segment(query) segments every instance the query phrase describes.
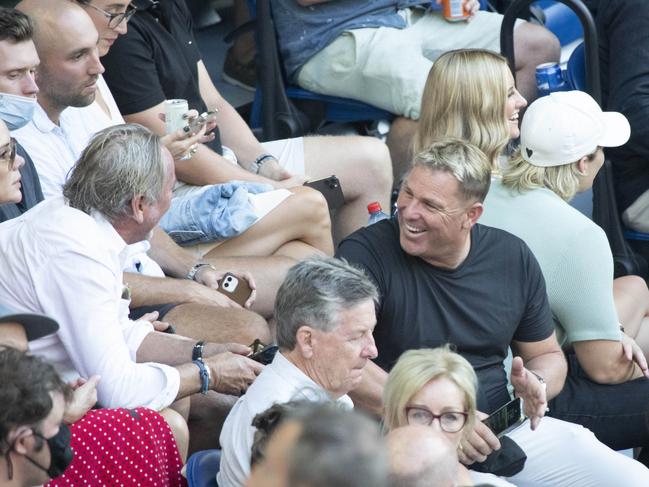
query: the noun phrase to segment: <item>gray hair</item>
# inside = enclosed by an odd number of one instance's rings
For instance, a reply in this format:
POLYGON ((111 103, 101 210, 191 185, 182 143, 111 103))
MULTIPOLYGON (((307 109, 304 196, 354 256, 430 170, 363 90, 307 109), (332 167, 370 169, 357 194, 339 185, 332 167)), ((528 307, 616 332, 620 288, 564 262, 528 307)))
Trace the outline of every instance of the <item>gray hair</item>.
POLYGON ((274 314, 277 321, 277 343, 282 350, 292 350, 296 344, 296 333, 301 326, 306 325, 325 332, 329 332, 338 326, 338 312, 349 309, 367 300, 378 301, 378 291, 365 272, 341 259, 316 257, 302 261, 291 268, 277 293, 274 314))
POLYGON ((309 407, 307 413, 296 419, 302 426, 301 431, 291 451, 289 465, 288 484, 310 487, 355 487, 363 485, 378 487, 388 487, 388 459, 384 439, 380 436, 379 426, 367 417, 357 412, 344 410, 334 404, 327 403, 309 407))
POLYGON ((491 164, 486 155, 476 146, 458 138, 450 137, 444 137, 437 140, 416 155, 413 161, 412 167, 425 167, 433 171, 441 171, 449 173, 460 183, 460 192, 466 201, 476 201, 483 202, 489 190, 491 179, 491 164))
POLYGON ((81 155, 63 188, 63 193, 71 206, 89 214, 94 210, 99 212, 111 223, 131 214, 131 201, 136 196, 143 195, 148 202, 156 202, 162 193, 166 179, 166 164, 162 156, 160 138, 143 126, 136 124, 124 124, 106 128, 95 135, 81 155))

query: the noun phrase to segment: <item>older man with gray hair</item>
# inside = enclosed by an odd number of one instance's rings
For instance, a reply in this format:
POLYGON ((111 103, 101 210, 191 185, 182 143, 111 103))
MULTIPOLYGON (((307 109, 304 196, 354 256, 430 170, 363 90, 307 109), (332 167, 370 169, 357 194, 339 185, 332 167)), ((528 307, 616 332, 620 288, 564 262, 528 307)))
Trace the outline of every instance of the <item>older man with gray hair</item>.
POLYGON ((245 357, 250 351, 248 347, 232 344, 225 345, 205 344, 201 358, 191 363, 194 340, 156 332, 150 320, 128 320, 129 287, 123 284, 122 263, 132 249, 132 245, 146 239, 168 207, 175 178, 171 154, 161 146, 159 137, 139 125, 120 125, 99 132, 86 148, 64 187, 64 196, 43 202, 21 216, 0 225, 0 291, 4 304, 22 312, 33 312, 52 316, 60 323, 59 331, 30 343, 31 351, 54 364, 66 380, 99 374, 98 397, 100 405, 107 407, 130 407, 144 406, 159 410, 173 404, 187 414, 187 400, 180 406, 177 401, 198 392, 206 393, 210 390, 237 395, 244 391, 262 369, 261 365, 245 357))
POLYGON ((302 398, 320 401, 336 401, 349 408, 354 404, 346 394, 359 385, 363 378, 364 369, 369 360, 378 356, 372 334, 375 326, 375 303, 378 297, 376 288, 362 271, 341 260, 329 258, 313 258, 292 266, 278 292, 275 304, 275 316, 277 320, 277 336, 279 351, 270 365, 266 367, 245 396, 239 399, 226 419, 220 440, 223 451, 220 471, 217 477, 219 485, 227 487, 243 485, 250 471, 250 459, 254 433, 252 419, 273 404, 302 398))

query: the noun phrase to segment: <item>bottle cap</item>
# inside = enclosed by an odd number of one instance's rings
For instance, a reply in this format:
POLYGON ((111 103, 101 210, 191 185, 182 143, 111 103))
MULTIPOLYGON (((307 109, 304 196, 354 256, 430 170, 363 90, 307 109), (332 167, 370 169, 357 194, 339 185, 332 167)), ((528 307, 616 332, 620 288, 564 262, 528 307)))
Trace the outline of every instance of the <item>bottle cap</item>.
POLYGON ((382 207, 381 207, 380 203, 375 201, 369 204, 368 204, 367 208, 369 213, 374 213, 382 211, 382 207))

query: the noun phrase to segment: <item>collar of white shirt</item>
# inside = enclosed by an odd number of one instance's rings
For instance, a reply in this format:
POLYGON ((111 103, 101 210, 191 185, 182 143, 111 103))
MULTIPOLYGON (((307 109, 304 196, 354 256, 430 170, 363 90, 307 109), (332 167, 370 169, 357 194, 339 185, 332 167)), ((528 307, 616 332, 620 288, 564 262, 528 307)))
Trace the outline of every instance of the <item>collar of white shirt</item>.
POLYGON ((40 132, 45 133, 49 133, 60 127, 51 121, 46 113, 39 103, 37 103, 34 112, 32 119, 34 125, 40 132))
POLYGON ((107 249, 115 252, 115 254, 119 255, 119 260, 121 268, 123 269, 129 254, 127 243, 123 239, 108 220, 102 214, 97 211, 93 210, 90 215, 95 221, 98 227, 106 239, 105 241, 107 249))

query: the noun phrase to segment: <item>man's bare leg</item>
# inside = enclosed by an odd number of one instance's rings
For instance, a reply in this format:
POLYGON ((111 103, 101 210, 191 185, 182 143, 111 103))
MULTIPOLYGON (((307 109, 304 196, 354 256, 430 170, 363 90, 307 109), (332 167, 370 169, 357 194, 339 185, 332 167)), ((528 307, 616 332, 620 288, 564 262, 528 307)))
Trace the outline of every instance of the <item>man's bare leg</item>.
POLYGON ((412 147, 413 139, 418 127, 418 121, 403 117, 396 117, 392 123, 386 141, 392 161, 394 183, 398 184, 403 176, 410 166, 412 159, 412 147))
POLYGON ((176 329, 177 334, 187 337, 217 343, 227 343, 232 342, 248 345, 258 338, 265 343, 269 343, 271 338, 266 320, 256 313, 247 310, 232 308, 223 308, 188 303, 176 306, 166 314, 163 320, 172 324, 176 329))
POLYGON ((530 104, 537 96, 537 91, 535 75, 536 66, 543 63, 552 62, 559 62, 561 51, 560 43, 553 33, 541 26, 526 22, 516 27, 514 34, 514 46, 516 62, 516 78, 517 88, 530 104))

